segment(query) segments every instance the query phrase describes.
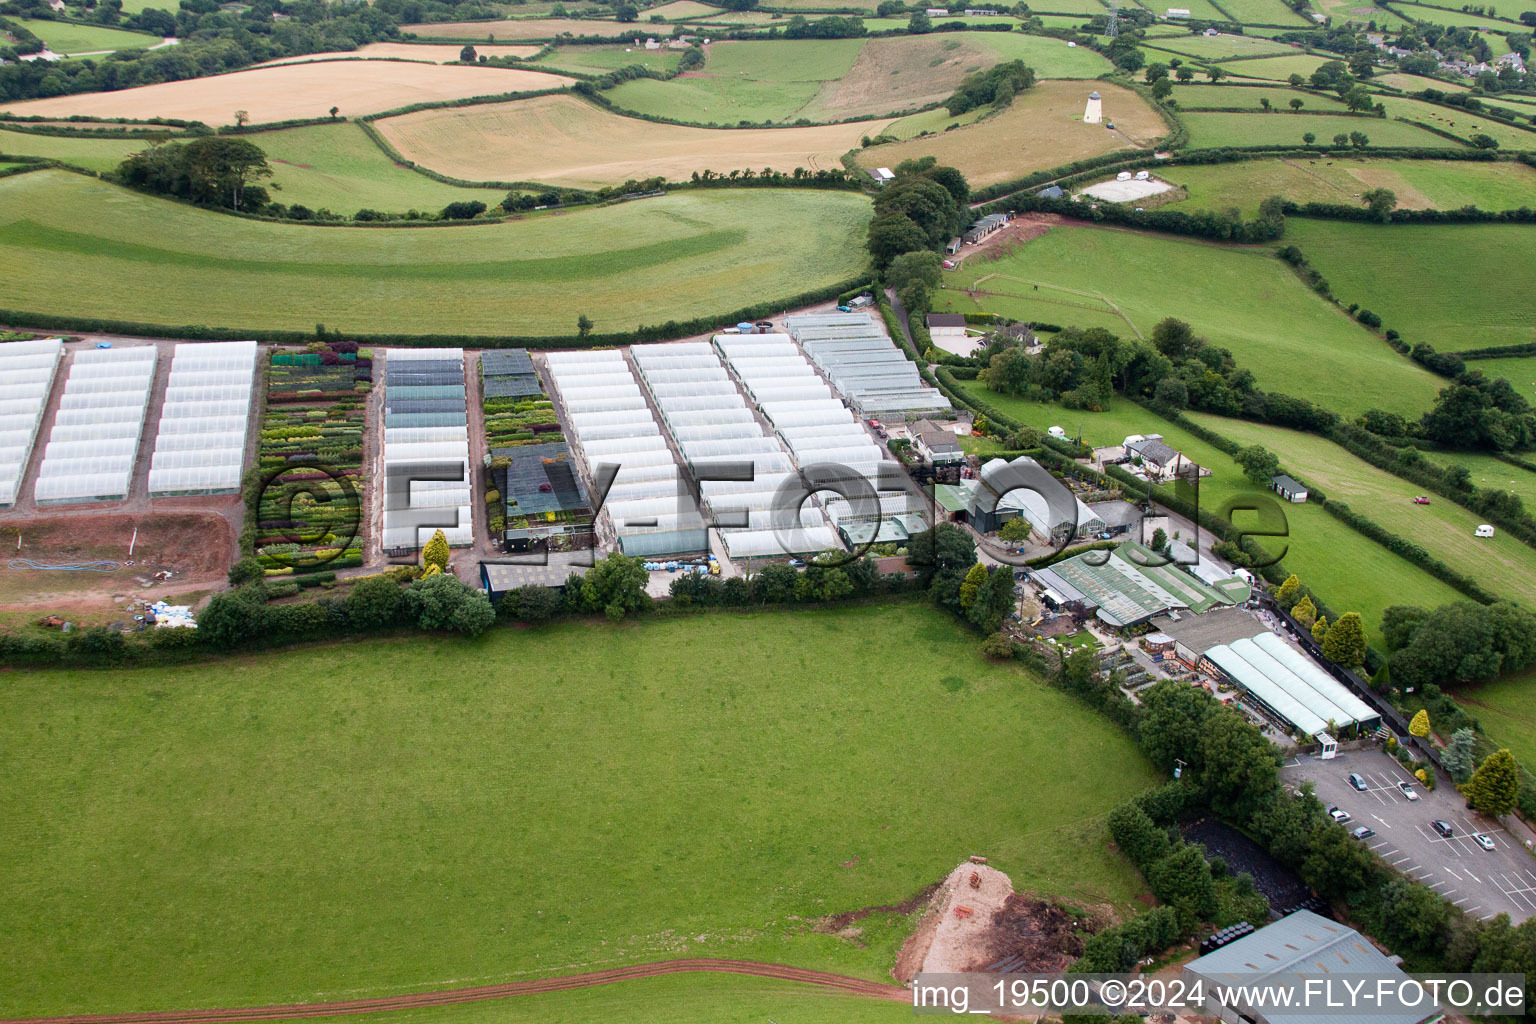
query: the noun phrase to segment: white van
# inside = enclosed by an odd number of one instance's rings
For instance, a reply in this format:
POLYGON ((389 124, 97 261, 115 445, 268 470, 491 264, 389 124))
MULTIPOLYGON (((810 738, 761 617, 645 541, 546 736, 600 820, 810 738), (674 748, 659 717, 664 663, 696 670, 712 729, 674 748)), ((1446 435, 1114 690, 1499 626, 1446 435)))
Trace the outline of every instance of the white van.
POLYGON ((1489 524, 1482 524, 1477 527, 1475 531, 1475 536, 1479 538, 1492 538, 1495 534, 1495 530, 1493 526, 1489 524))

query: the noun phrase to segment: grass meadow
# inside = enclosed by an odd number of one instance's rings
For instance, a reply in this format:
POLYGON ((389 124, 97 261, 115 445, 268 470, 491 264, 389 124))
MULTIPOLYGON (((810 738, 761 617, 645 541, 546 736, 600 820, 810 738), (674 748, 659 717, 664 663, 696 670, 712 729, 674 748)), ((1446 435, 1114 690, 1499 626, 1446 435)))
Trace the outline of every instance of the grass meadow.
MULTIPOLYGON (((861 150, 856 158, 863 167, 894 167, 906 158, 930 155, 961 170, 975 187, 1017 179, 1030 171, 1054 167, 1072 161, 1127 148, 1126 137, 1146 145, 1168 132, 1162 117, 1134 91, 1105 83, 1093 83, 1103 98, 1106 120, 1112 119, 1118 131, 1110 132, 1102 125, 1082 121, 1089 83, 1070 81, 1043 81, 1021 95, 1003 112, 955 130, 861 150)), ((913 123, 913 119, 901 119, 895 126, 913 123)))
POLYGON ((1263 159, 1231 164, 1189 165, 1166 168, 1159 176, 1188 188, 1190 198, 1181 202, 1181 208, 1221 209, 1238 208, 1245 217, 1255 217, 1263 200, 1275 194, 1299 203, 1316 202, 1361 206, 1361 194, 1372 188, 1387 187, 1397 195, 1400 209, 1457 209, 1468 204, 1493 211, 1536 205, 1536 170, 1517 162, 1476 163, 1460 161, 1405 160, 1343 160, 1318 157, 1305 159, 1263 159))
POLYGON ((1450 693, 1477 722, 1491 740, 1500 746, 1508 748, 1522 765, 1536 764, 1536 672, 1528 671, 1505 676, 1490 684, 1456 689, 1450 693))
POLYGON ((1347 110, 1343 102, 1332 97, 1266 84, 1195 83, 1176 84, 1171 95, 1181 109, 1242 107, 1256 111, 1263 110, 1261 101, 1267 99, 1276 109, 1288 110, 1291 99, 1302 99, 1305 109, 1327 112, 1347 110))
MULTIPOLYGON (((1515 466, 1489 454, 1466 452, 1429 452, 1424 455, 1429 461, 1444 465, 1460 465, 1467 468, 1472 483, 1482 489, 1504 490, 1517 496, 1529 507, 1536 507, 1536 473, 1515 466)), ((1480 362, 1473 366, 1481 367, 1480 362)))
POLYGON ((1536 315, 1529 298, 1536 283, 1536 260, 1531 257, 1532 230, 1516 225, 1402 225, 1390 227, 1292 219, 1287 228, 1287 242, 1299 247, 1326 278, 1339 299, 1372 309, 1411 343, 1428 342, 1441 351, 1536 342, 1536 315))
POLYGON ((1298 114, 1282 113, 1194 112, 1181 115, 1189 130, 1191 148, 1211 148, 1271 145, 1303 145, 1305 133, 1313 133, 1318 144, 1329 145, 1336 134, 1361 131, 1368 136, 1370 145, 1435 149, 1461 149, 1459 144, 1412 125, 1389 120, 1304 112, 1298 114))
POLYGON ((143 49, 158 46, 162 41, 161 37, 138 32, 68 21, 19 18, 15 22, 40 38, 51 51, 64 54, 91 53, 143 49))
POLYGON ((1222 0, 1222 7, 1240 22, 1287 26, 1309 24, 1311 20, 1295 11, 1281 0, 1222 0))
POLYGON ((1121 231, 1057 226, 999 259, 969 258, 956 273, 946 274, 944 297, 970 290, 1037 301, 1054 297, 1062 304, 1059 315, 1039 317, 1049 322, 1074 324, 1073 310, 1118 311, 1136 327, 1116 330, 1121 336, 1148 335, 1159 320, 1172 316, 1186 321, 1211 343, 1230 349, 1240 366, 1254 373, 1261 388, 1307 398, 1346 415, 1357 414, 1374 405, 1414 416, 1431 405, 1441 381, 1397 353, 1315 294, 1266 249, 1228 247, 1121 231), (1363 379, 1373 382, 1369 390, 1358 386, 1363 379))
POLYGON ((1230 77, 1282 81, 1287 81, 1292 73, 1307 77, 1328 59, 1311 55, 1291 55, 1236 61, 1221 65, 1230 77))
POLYGON ((1450 501, 1435 496, 1428 506, 1412 504, 1412 497, 1424 493, 1422 487, 1373 466, 1331 441, 1311 434, 1237 420, 1192 413, 1191 418, 1244 445, 1260 444, 1279 456, 1285 470, 1320 488, 1330 499, 1341 501, 1393 532, 1421 546, 1432 555, 1478 581, 1492 593, 1510 600, 1522 600, 1536 588, 1536 550, 1502 531, 1492 538, 1476 538, 1473 531, 1485 518, 1450 501))
POLYGON ((1213 60, 1236 57, 1277 56, 1292 56, 1302 52, 1296 47, 1261 37, 1252 37, 1245 35, 1224 34, 1217 36, 1192 35, 1181 37, 1156 39, 1147 45, 1160 51, 1168 51, 1177 56, 1192 57, 1213 60))
POLYGON ((984 660, 973 635, 930 606, 914 603, 494 631, 476 641, 416 637, 321 647, 216 662, 192 671, 13 673, 0 745, 11 780, 0 806, 12 827, 1 856, 0 949, 11 967, 0 981, 0 999, 14 1015, 252 1004, 486 984, 684 956, 722 956, 816 967, 884 980, 912 919, 884 910, 863 919, 857 940, 814 930, 820 916, 905 901, 974 853, 984 853, 1020 887, 1084 903, 1132 906, 1140 878, 1105 839, 1105 812, 1156 781, 1131 740, 1095 712, 1014 667, 984 660))
MULTIPOLYGON (((1463 138, 1479 133, 1486 134, 1498 140, 1502 149, 1510 150, 1536 150, 1536 133, 1508 125, 1476 114, 1435 105, 1419 100, 1381 95, 1375 98, 1386 108, 1388 117, 1403 117, 1428 124, 1463 138)), ((1373 138, 1377 138, 1371 129, 1363 128, 1373 138)))
POLYGON ((320 320, 335 329, 365 333, 570 334, 584 311, 602 332, 713 314, 849 279, 864 269, 861 244, 870 214, 869 200, 859 194, 800 190, 688 192, 611 207, 484 225, 380 229, 291 225, 244 221, 139 194, 64 171, 42 171, 0 179, 0 274, 7 282, 6 301, 24 310, 180 325, 198 323, 255 329, 309 330, 320 320), (84 274, 92 288, 76 286, 84 274))
POLYGON ((564 18, 526 18, 485 21, 428 23, 399 26, 402 36, 432 41, 445 39, 472 42, 518 42, 532 40, 552 40, 563 34, 618 38, 632 33, 643 37, 655 34, 650 27, 637 23, 627 25, 612 21, 564 18))
POLYGON ((1536 360, 1529 357, 1510 357, 1501 359, 1479 360, 1468 363, 1469 367, 1480 371, 1486 376, 1493 379, 1501 378, 1505 379, 1532 404, 1536 406, 1536 360))
MULTIPOLYGON (((1355 532, 1317 505, 1284 505, 1289 536, 1260 539, 1270 552, 1282 554, 1282 567, 1299 575, 1339 612, 1353 610, 1362 613, 1369 638, 1379 644, 1381 611, 1413 594, 1412 601, 1433 606, 1462 598, 1458 592, 1412 564, 1355 532)), ((1062 407, 1000 396, 973 382, 962 382, 964 391, 1041 430, 1060 424, 1070 437, 1081 435, 1084 442, 1095 446, 1119 444, 1130 434, 1161 433, 1168 443, 1213 472, 1200 480, 1200 506, 1220 515, 1225 503, 1256 490, 1233 460, 1223 452, 1137 404, 1118 399, 1107 412, 1097 413, 1067 410, 1062 407)), ((1255 526, 1250 514, 1237 513, 1236 524, 1255 526)))
POLYGON ((375 121, 375 127, 407 160, 455 178, 474 181, 534 181, 591 188, 659 175, 672 180, 687 180, 694 171, 711 170, 722 175, 736 169, 841 169, 840 154, 858 146, 863 134, 877 134, 886 122, 730 130, 658 123, 617 114, 567 93, 506 102, 426 110, 375 121), (529 139, 539 139, 540 146, 529 146, 529 139))
POLYGON ((560 47, 527 66, 534 69, 549 68, 598 75, 629 66, 640 66, 652 71, 669 72, 676 68, 682 57, 681 52, 668 50, 650 51, 619 45, 595 45, 589 46, 573 45, 560 47))

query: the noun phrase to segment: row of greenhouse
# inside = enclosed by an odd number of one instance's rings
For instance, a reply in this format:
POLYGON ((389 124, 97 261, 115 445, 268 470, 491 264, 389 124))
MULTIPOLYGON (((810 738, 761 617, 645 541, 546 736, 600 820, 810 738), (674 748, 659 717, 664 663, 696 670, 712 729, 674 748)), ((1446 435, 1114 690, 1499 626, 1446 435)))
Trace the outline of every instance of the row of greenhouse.
POLYGON ((400 553, 418 550, 435 531, 441 528, 450 546, 469 546, 474 542, 464 356, 462 348, 437 349, 389 349, 385 355, 382 545, 386 552, 400 553))
POLYGON ((63 349, 60 338, 6 343, 0 350, 0 507, 11 507, 17 499, 22 477, 32 452, 63 349))
POLYGON ((148 478, 148 489, 151 497, 235 492, 239 489, 245 456, 258 347, 255 341, 219 343, 183 343, 175 346, 148 478))
POLYGON ((709 531, 671 450, 624 355, 616 350, 550 352, 545 359, 577 447, 593 485, 592 492, 612 526, 616 543, 625 555, 650 558, 707 551, 709 531))
POLYGON ((129 494, 157 364, 158 349, 153 345, 105 349, 85 349, 75 352, 33 490, 37 505, 122 500, 129 494))
POLYGON ((948 411, 951 404, 942 393, 923 382, 918 366, 895 345, 883 329, 867 313, 819 313, 791 316, 784 319, 787 332, 822 373, 860 415, 873 418, 930 415, 948 411))

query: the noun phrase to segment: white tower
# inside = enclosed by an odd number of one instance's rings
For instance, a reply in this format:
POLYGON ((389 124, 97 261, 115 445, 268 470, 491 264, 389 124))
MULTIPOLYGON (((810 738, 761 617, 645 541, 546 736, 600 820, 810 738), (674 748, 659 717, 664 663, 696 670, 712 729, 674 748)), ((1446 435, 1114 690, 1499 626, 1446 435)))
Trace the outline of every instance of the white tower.
POLYGON ((1084 123, 1098 124, 1103 122, 1102 101, 1099 92, 1095 91, 1089 95, 1083 119, 1084 123))

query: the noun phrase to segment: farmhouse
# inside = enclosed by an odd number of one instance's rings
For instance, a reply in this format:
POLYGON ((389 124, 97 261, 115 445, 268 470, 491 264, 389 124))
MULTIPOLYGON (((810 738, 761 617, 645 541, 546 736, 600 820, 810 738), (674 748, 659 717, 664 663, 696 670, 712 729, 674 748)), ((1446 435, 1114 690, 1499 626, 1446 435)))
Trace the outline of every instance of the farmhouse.
POLYGON ((957 437, 952 431, 941 428, 928 419, 916 421, 913 430, 913 445, 921 456, 936 465, 941 465, 964 462, 965 456, 957 437))
POLYGON ((1198 614, 1215 607, 1233 605, 1234 598, 1221 590, 1201 582, 1141 544, 1126 542, 1108 552, 1097 550, 1086 551, 1048 567, 1032 571, 1031 576, 1047 603, 1057 607, 1074 604, 1094 613, 1099 620, 1115 628, 1138 625, 1171 610, 1189 610, 1198 614))
POLYGON ((1202 476, 1210 475, 1209 471, 1188 460, 1178 451, 1165 443, 1160 434, 1146 435, 1130 435, 1125 440, 1123 446, 1127 458, 1134 461, 1139 459, 1141 468, 1148 479, 1161 482, 1194 472, 1202 476))
MULTIPOLYGON (((1412 1006, 1402 1000, 1400 984, 1408 980, 1401 967, 1359 932, 1307 910, 1300 910, 1248 935, 1228 943, 1183 966, 1186 983, 1205 982, 1205 991, 1214 993, 1216 989, 1255 991, 1271 982, 1289 988, 1342 973, 1364 983, 1369 991, 1384 991, 1388 995, 1372 1004, 1371 1019, 1386 1024, 1418 1024, 1441 1017, 1443 1011, 1428 998, 1412 1006)), ((1262 1006, 1218 1004, 1208 999, 1205 1010, 1225 1021, 1250 1021, 1262 1024, 1303 1019, 1292 1009, 1276 1015, 1262 1006)))
POLYGON ((1270 487, 1285 500, 1292 503, 1305 503, 1308 499, 1308 492, 1305 487, 1287 475, 1282 474, 1271 478, 1270 487))

